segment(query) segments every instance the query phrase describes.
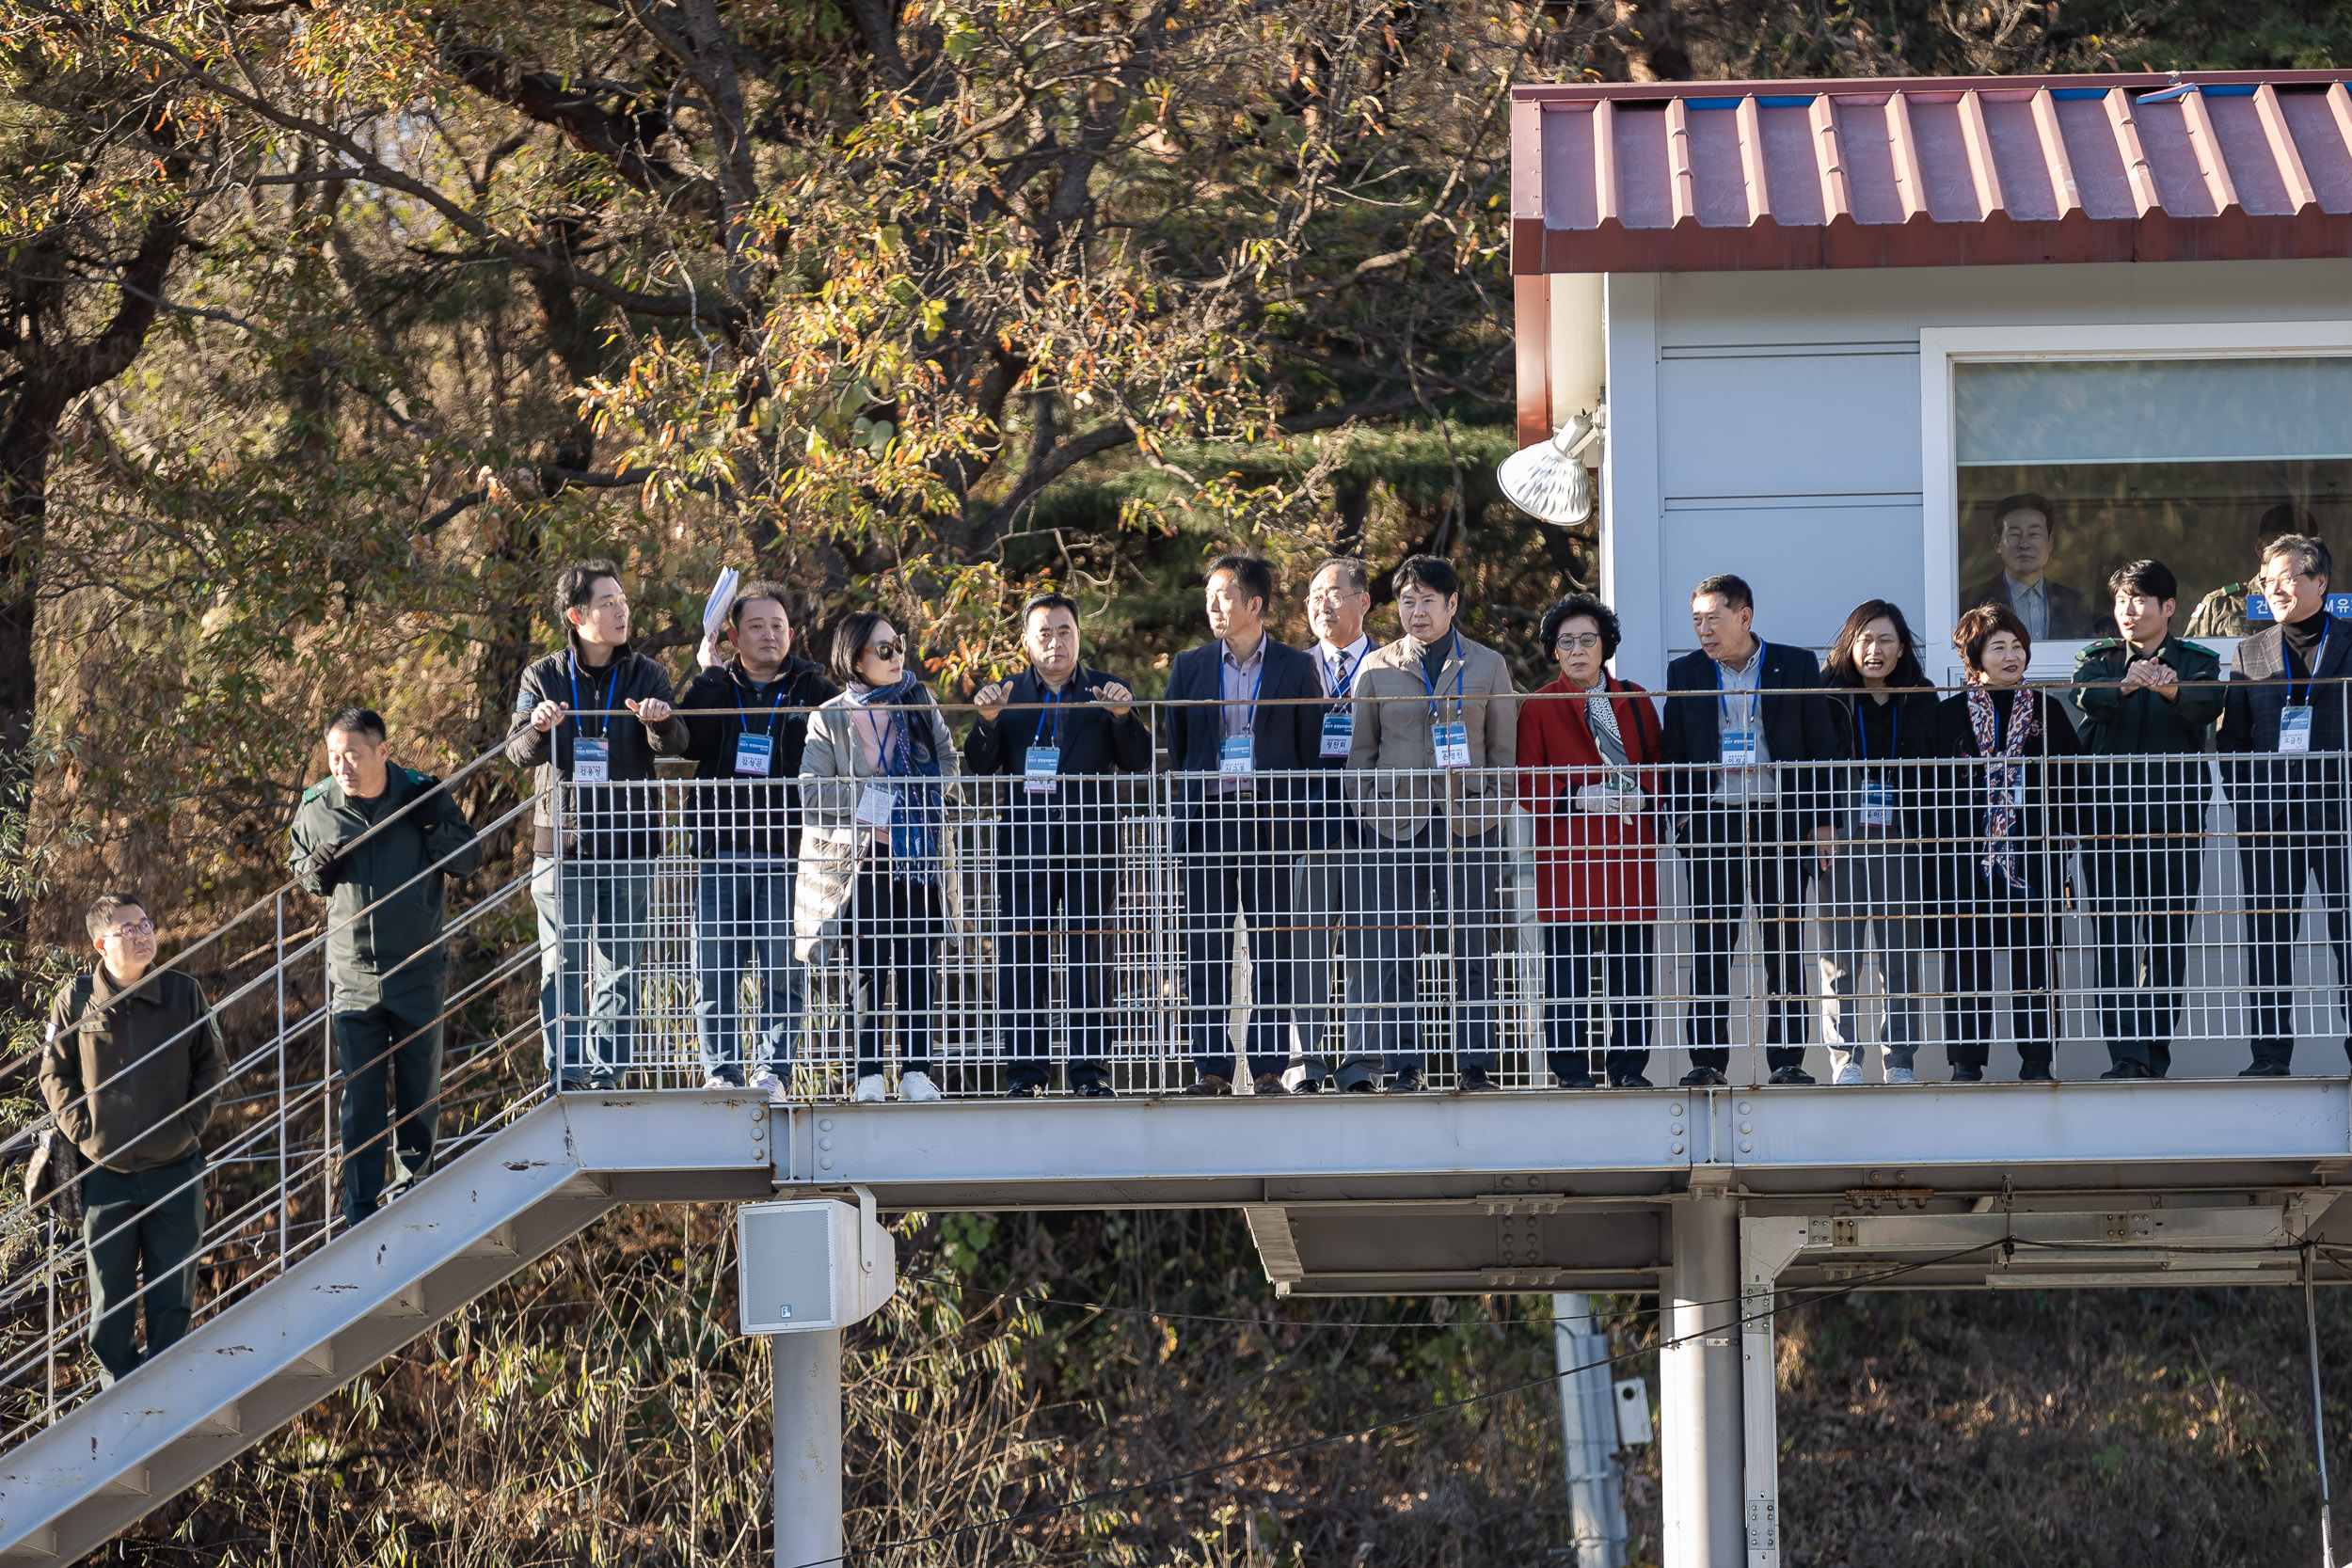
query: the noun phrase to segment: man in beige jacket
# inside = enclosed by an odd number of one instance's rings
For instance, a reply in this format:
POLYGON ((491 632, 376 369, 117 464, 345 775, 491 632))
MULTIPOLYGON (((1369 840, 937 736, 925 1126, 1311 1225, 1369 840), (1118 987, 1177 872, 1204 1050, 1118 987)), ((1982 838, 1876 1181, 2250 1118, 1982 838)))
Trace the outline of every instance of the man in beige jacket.
POLYGON ((1424 930, 1450 949, 1455 994, 1453 1037, 1463 1089, 1491 1089, 1499 1035, 1493 958, 1502 923, 1499 894, 1504 819, 1514 800, 1518 696, 1502 656, 1461 636, 1454 624, 1459 602, 1459 579, 1448 562, 1419 555, 1404 562, 1393 578, 1405 637, 1367 656, 1355 680, 1348 792, 1362 828, 1362 851, 1349 901, 1347 950, 1356 955, 1347 1022, 1347 1056, 1336 1077, 1341 1089, 1370 1093, 1384 1067, 1396 1074, 1389 1093, 1422 1089, 1425 1066, 1415 982, 1424 930))

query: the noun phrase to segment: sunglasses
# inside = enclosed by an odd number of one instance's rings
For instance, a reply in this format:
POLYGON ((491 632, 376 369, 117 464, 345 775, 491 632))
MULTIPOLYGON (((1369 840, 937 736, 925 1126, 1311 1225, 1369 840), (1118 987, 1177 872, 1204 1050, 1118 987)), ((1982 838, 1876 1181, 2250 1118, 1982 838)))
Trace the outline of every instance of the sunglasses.
POLYGON ((866 654, 885 661, 897 660, 904 656, 906 650, 903 641, 869 643, 865 651, 866 654))

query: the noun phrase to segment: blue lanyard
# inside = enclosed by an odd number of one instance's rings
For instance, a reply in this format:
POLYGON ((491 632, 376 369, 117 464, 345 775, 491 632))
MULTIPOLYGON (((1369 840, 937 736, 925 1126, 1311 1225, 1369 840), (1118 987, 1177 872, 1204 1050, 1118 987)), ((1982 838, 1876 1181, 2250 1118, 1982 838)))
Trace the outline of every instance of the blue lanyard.
MULTIPOLYGON (((763 735, 773 736, 782 701, 788 685, 788 677, 780 672, 776 684, 776 695, 771 706, 771 711, 762 731, 763 735)), ((737 715, 739 734, 748 733, 748 719, 739 710, 737 715)), ((754 705, 763 700, 764 685, 755 685, 752 692, 754 705)), ((740 680, 730 671, 730 679, 740 694, 740 680)))
MULTIPOLYGON (((1045 702, 1052 720, 1052 746, 1057 752, 1061 746, 1064 730, 1064 720, 1063 698, 1060 691, 1047 689, 1045 702)), ((1044 720, 1041 716, 1038 726, 1041 732, 1044 728, 1044 720)), ((1078 672, 1073 670, 1073 680, 1076 678, 1078 672)))
MULTIPOLYGON (((1430 680, 1424 661, 1417 658, 1414 662, 1417 673, 1422 673, 1434 724, 1443 724, 1443 720, 1436 685, 1430 680)), ((1458 630, 1454 633, 1453 657, 1457 663, 1455 700, 1457 722, 1462 711, 1466 663, 1461 655, 1461 641, 1458 630)))
MULTIPOLYGON (((1756 728, 1760 730, 1760 699, 1763 664, 1768 645, 1759 637, 1753 657, 1756 685, 1743 693, 1752 705, 1750 716, 1756 728)), ((1718 688, 1719 716, 1728 715, 1729 697, 1724 689, 1724 667, 1719 661, 1709 660, 1713 666, 1718 688)))
MULTIPOLYGON (((613 705, 612 699, 616 693, 621 657, 616 654, 605 699, 601 706, 605 711, 599 718, 596 737, 600 738, 608 735, 611 721, 610 711, 613 705)), ((570 687, 575 715, 580 708, 578 680, 578 657, 575 650, 570 656, 569 673, 570 687)))
MULTIPOLYGON (((2332 633, 2332 617, 2324 611, 2323 634, 2314 652, 2305 685, 2304 702, 2298 705, 2295 701, 2292 667, 2288 664, 2288 705, 2308 706, 2313 694, 2318 672, 2324 662, 2325 651, 2328 640, 2332 633)), ((2286 650, 2282 633, 2281 643, 2282 662, 2285 662, 2286 650)))
MULTIPOLYGON (((1247 701, 1246 727, 1243 733, 1254 737, 1255 711, 1265 675, 1266 663, 1264 641, 1263 635, 1257 654, 1261 665, 1251 695, 1247 701)), ((1222 676, 1223 657, 1221 654, 1219 664, 1219 675, 1221 713, 1234 705, 1222 698, 1223 680, 1222 676)))
POLYGON ((1344 649, 1337 653, 1335 659, 1339 672, 1333 680, 1333 690, 1331 694, 1334 701, 1349 698, 1353 675, 1357 666, 1360 664, 1360 655, 1354 665, 1349 664, 1344 649))

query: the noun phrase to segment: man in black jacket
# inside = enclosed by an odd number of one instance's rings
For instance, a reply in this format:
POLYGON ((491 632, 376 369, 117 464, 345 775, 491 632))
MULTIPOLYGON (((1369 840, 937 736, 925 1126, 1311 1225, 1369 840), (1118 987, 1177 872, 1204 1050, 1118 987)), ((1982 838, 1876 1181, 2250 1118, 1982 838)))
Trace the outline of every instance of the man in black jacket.
POLYGON ((328 1006, 343 1080, 340 1107, 344 1223, 354 1226, 421 1180, 430 1170, 437 1130, 446 997, 445 880, 477 870, 481 856, 472 828, 438 779, 392 764, 385 722, 375 711, 357 706, 339 710, 329 721, 326 739, 330 776, 306 790, 290 832, 290 866, 305 889, 327 901, 328 1006), (389 1190, 385 1180, 388 1152, 396 1166, 389 1190))
POLYGON ((2275 617, 2270 626, 2240 641, 2233 657, 2219 737, 2225 786, 2233 801, 2247 902, 2252 1061, 2241 1076, 2288 1076, 2295 1034, 2291 988, 2294 942, 2307 879, 2318 881, 2348 1021, 2352 1017, 2352 911, 2348 911, 2345 822, 2346 676, 2352 675, 2352 626, 2335 620, 2326 606, 2331 558, 2327 546, 2314 536, 2288 533, 2265 546, 2258 580, 2275 617))
POLYGON ((1691 868, 1694 921, 1694 992, 1685 1029, 1693 1066, 1681 1082, 1690 1087, 1721 1085, 1729 1060, 1730 963, 1743 906, 1752 899, 1767 991, 1766 1058, 1773 1085, 1814 1083, 1804 1069, 1806 1008, 1800 963, 1805 879, 1832 852, 1840 784, 1835 766, 1847 752, 1814 654, 1801 647, 1767 644, 1753 634, 1753 597, 1748 583, 1734 575, 1706 578, 1693 591, 1691 609, 1699 649, 1670 663, 1663 721, 1669 813, 1678 819, 1683 854, 1691 868))
POLYGON ((628 645, 629 605, 614 562, 599 559, 564 568, 556 578, 553 607, 566 633, 566 649, 531 664, 520 680, 507 752, 511 763, 534 769, 532 894, 541 942, 544 1065, 562 1089, 618 1087, 630 1062, 638 948, 649 915, 653 857, 660 851, 654 757, 685 754, 688 729, 671 711, 671 679, 659 664, 628 645), (561 784, 568 819, 560 857, 553 812, 561 784), (593 964, 596 974, 593 1002, 583 999, 582 974, 593 964))
POLYGON ((1267 636, 1263 621, 1274 594, 1272 573, 1260 559, 1227 554, 1212 563, 1204 591, 1207 618, 1218 640, 1176 657, 1166 696, 1174 705, 1168 710, 1171 766, 1185 776, 1174 811, 1173 846, 1180 859, 1189 998, 1194 1015, 1194 1095, 1228 1095, 1235 1067, 1229 1032, 1233 924, 1239 914, 1248 924, 1254 1006, 1245 1031, 1250 1069, 1257 1093, 1286 1094, 1281 1079, 1289 1055, 1293 856, 1304 840, 1307 770, 1319 768, 1322 684, 1311 657, 1267 636))
POLYGON ((744 1085, 742 986, 746 970, 755 966, 760 997, 750 1054, 750 1086, 781 1102, 803 1013, 806 973, 797 955, 792 920, 799 825, 796 784, 811 710, 840 691, 816 664, 791 656, 793 634, 781 585, 755 580, 739 588, 725 613, 724 633, 735 653, 701 671, 679 703, 697 781, 690 811, 699 859, 694 930, 694 1006, 707 1089, 744 1085))
POLYGON ((1151 771, 1151 733, 1132 706, 1131 689, 1105 672, 1083 667, 1076 603, 1062 594, 1033 594, 1022 608, 1023 644, 1031 667, 1009 681, 993 683, 974 695, 978 717, 962 745, 966 776, 1006 779, 991 800, 1000 812, 998 1002, 1009 1062, 1008 1093, 1015 1099, 1041 1096, 1050 1077, 1049 944, 1057 929, 1065 937, 1067 968, 1064 1013, 1069 1028, 1068 1083, 1080 1096, 1112 1097, 1108 1062, 1110 934, 1118 884, 1120 789, 1112 777, 1151 771))

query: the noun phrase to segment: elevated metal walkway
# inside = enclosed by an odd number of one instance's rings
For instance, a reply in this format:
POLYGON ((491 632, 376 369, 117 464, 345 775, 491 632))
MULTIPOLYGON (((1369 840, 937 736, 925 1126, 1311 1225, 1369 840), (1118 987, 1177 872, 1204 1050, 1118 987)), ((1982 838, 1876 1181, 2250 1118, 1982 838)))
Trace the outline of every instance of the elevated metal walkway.
POLYGON ((625 1201, 733 1200, 767 1196, 771 1185, 768 1104, 744 1093, 608 1094, 545 1098, 403 1197, 192 1330, 185 1338, 0 1458, 0 1561, 70 1560, 88 1551, 625 1201))

